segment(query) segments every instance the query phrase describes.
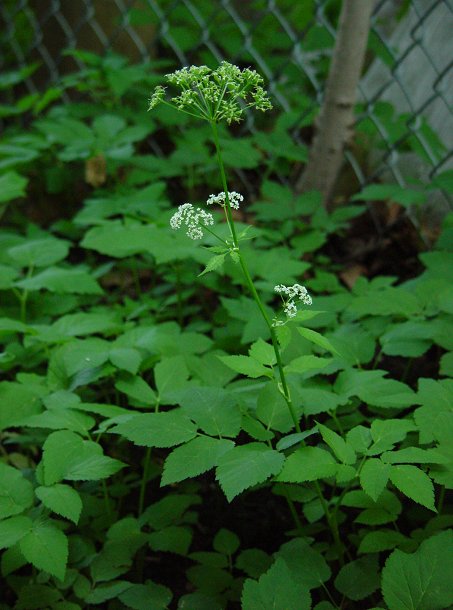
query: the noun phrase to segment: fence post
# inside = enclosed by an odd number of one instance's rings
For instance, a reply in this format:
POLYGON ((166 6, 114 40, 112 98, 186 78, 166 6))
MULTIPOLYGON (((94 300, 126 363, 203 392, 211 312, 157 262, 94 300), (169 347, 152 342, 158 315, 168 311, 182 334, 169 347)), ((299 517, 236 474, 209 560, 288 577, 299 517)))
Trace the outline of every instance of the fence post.
POLYGON ((295 187, 298 193, 316 190, 321 191, 326 208, 330 203, 333 190, 343 159, 344 148, 351 136, 357 87, 363 66, 374 0, 343 0, 336 41, 327 79, 324 98, 319 115, 316 121, 316 129, 310 151, 308 162, 295 187))

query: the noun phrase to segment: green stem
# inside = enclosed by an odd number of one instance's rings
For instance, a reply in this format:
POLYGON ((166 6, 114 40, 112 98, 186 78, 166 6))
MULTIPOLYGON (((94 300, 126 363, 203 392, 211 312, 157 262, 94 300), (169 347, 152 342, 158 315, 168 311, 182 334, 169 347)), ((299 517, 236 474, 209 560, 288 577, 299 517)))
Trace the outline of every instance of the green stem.
POLYGON ((222 184, 225 195, 225 209, 227 220, 231 233, 234 249, 237 253, 242 270, 248 287, 270 332, 272 342, 277 362, 279 373, 282 393, 289 409, 296 431, 300 433, 301 429, 291 398, 284 371, 275 330, 262 302, 255 287, 247 266, 240 250, 230 203, 228 193, 228 188, 225 170, 219 140, 217 126, 215 122, 211 122, 218 163, 220 171, 222 184))
POLYGON ((151 449, 149 446, 146 451, 144 461, 143 468, 143 472, 140 489, 138 509, 138 517, 143 513, 147 483, 149 478, 150 463, 151 453, 151 449))
POLYGON ((110 499, 108 491, 108 488, 105 480, 102 480, 102 485, 106 515, 109 526, 113 523, 112 517, 112 513, 110 499))
POLYGON ((233 219, 232 214, 231 207, 229 199, 227 182, 225 170, 222 156, 221 151, 219 138, 218 133, 217 126, 215 122, 210 122, 213 133, 213 137, 215 145, 218 163, 220 171, 222 184, 225 194, 226 200, 225 204, 225 208, 227 216, 227 219, 231 233, 233 242, 235 248, 238 248, 238 241, 233 219))
POLYGON ((340 565, 344 565, 343 555, 344 549, 340 537, 337 522, 336 520, 330 512, 328 505, 324 497, 321 489, 319 483, 315 480, 314 486, 321 503, 324 513, 336 547, 339 558, 340 565))

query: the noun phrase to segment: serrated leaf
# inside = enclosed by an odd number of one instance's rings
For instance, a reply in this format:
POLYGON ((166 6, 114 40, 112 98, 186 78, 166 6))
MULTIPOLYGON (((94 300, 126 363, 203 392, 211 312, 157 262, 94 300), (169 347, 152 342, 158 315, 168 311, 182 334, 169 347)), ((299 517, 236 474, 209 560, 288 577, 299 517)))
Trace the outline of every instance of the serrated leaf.
POLYGON ((366 461, 361 470, 360 475, 360 483, 364 491, 375 501, 377 501, 382 492, 386 488, 390 473, 390 466, 384 463, 379 459, 375 459, 371 458, 366 461))
POLYGON ((24 478, 19 470, 0 462, 0 520, 21 513, 33 504, 33 486, 28 480, 24 478))
POLYGON ((319 587, 321 583, 327 582, 331 575, 331 570, 321 552, 312 547, 304 540, 300 538, 295 538, 282 545, 278 552, 278 556, 283 558, 290 569, 295 580, 309 590, 319 587))
POLYGON ((388 529, 383 530, 371 531, 366 534, 360 543, 358 551, 360 553, 376 553, 391 550, 400 544, 405 542, 407 539, 404 535, 397 531, 388 529))
POLYGON ((437 513, 434 503, 434 487, 432 482, 428 475, 418 468, 410 465, 403 465, 399 466, 392 466, 390 473, 390 480, 402 493, 416 502, 437 513))
POLYGON ((4 381, 0 383, 0 430, 15 426, 28 417, 41 412, 42 408, 40 399, 36 392, 24 385, 14 382, 4 381))
POLYGON ((212 436, 231 437, 236 437, 240 431, 242 415, 240 410, 233 395, 222 388, 218 387, 191 387, 178 393, 178 401, 181 405, 185 414, 189 416, 205 433, 212 436))
POLYGON ((310 610, 311 606, 311 597, 309 591, 294 578, 286 562, 282 559, 278 558, 267 572, 261 576, 258 582, 248 579, 245 581, 242 593, 242 610, 275 610, 281 608, 287 610, 310 610))
POLYGON ((174 594, 166 587, 147 580, 146 584, 134 584, 118 595, 119 600, 125 604, 129 608, 133 610, 161 610, 166 610, 174 594))
POLYGON ((318 424, 318 428, 326 444, 331 448, 338 460, 346 464, 354 464, 356 461, 356 455, 354 450, 351 445, 347 444, 342 437, 332 430, 324 425, 318 424))
POLYGON ((193 536, 192 532, 188 527, 178 526, 168 526, 159 531, 149 534, 149 546, 155 551, 161 551, 170 552, 185 556, 188 552, 193 536))
POLYGON ((233 555, 238 549, 240 545, 240 540, 238 536, 233 532, 224 528, 221 528, 214 537, 213 542, 213 546, 214 550, 220 553, 227 555, 233 555))
POLYGON ((11 517, 0 521, 0 549, 12 547, 14 545, 32 528, 33 524, 31 519, 25 516, 13 516, 11 517))
POLYGON ((44 482, 47 487, 64 480, 97 480, 105 478, 119 471, 125 465, 121 462, 103 455, 102 447, 95 442, 83 440, 79 435, 69 431, 57 431, 49 435, 44 444, 42 461, 44 474, 44 482))
POLYGON ((195 437, 197 432, 197 428, 193 422, 183 413, 181 409, 176 409, 167 412, 146 414, 133 416, 127 421, 112 428, 109 433, 120 434, 137 445, 151 447, 171 447, 188 441, 195 437))
POLYGON ((131 397, 133 399, 141 403, 153 405, 156 403, 157 397, 154 391, 145 380, 137 376, 127 378, 116 381, 115 388, 131 397))
POLYGON ((299 373, 301 374, 314 371, 323 369, 332 363, 332 358, 322 358, 312 355, 304 355, 296 358, 286 365, 284 369, 286 373, 299 373))
POLYGON ((1 204, 25 195, 25 190, 28 180, 14 171, 9 171, 0 176, 0 204, 1 204))
POLYGON ((297 329, 299 333, 306 339, 312 343, 321 347, 327 351, 329 351, 334 354, 338 354, 337 350, 331 343, 328 339, 318 332, 308 328, 302 327, 298 327, 297 329))
POLYGON ((439 610, 450 607, 453 602, 453 582, 451 576, 453 572, 453 530, 447 530, 436 535, 423 542, 415 553, 409 554, 396 550, 389 557, 382 572, 382 592, 385 600, 390 610, 439 610))
POLYGON ((165 358, 155 365, 154 371, 155 381, 161 404, 173 404, 172 393, 177 391, 187 385, 187 380, 189 376, 189 372, 185 363, 184 356, 178 355, 169 358, 165 358))
POLYGON ((43 238, 28 239, 22 243, 8 249, 8 256, 22 267, 47 267, 56 263, 63 259, 67 256, 69 249, 69 241, 58 239, 52 236, 41 237, 43 238))
POLYGON ((416 430, 415 426, 411 421, 402 419, 400 420, 393 419, 381 420, 375 419, 371 425, 371 436, 373 440, 373 444, 367 449, 367 455, 371 456, 379 454, 392 449, 395 444, 403 440, 410 431, 416 430))
POLYGON ((272 372, 269 368, 265 367, 253 358, 241 355, 231 356, 218 356, 219 359, 227 366, 236 372, 251 378, 257 378, 263 376, 271 376, 272 372))
POLYGON ((54 512, 68 519, 77 524, 82 510, 82 501, 78 492, 70 486, 62 484, 57 484, 47 487, 41 486, 36 488, 35 493, 38 498, 42 501, 45 506, 54 512))
POLYGON ((266 343, 263 339, 259 338, 256 342, 253 343, 249 350, 249 356, 253 358, 263 365, 272 366, 276 364, 276 358, 275 351, 273 345, 266 343))
POLYGON ((94 278, 85 271, 77 268, 63 268, 51 267, 32 277, 16 282, 16 286, 25 290, 32 291, 36 291, 44 289, 59 294, 87 294, 100 295, 103 291, 94 278))
POLYGON ((124 370, 134 375, 138 372, 142 359, 141 353, 137 350, 133 348, 119 347, 109 350, 109 359, 112 364, 119 369, 124 370))
POLYGON ((287 458, 281 472, 275 479, 283 482, 293 483, 313 481, 323 478, 334 476, 337 471, 337 464, 330 453, 318 447, 307 446, 298 449, 287 458))
POLYGON ((216 478, 229 501, 246 489, 263 482, 271 476, 276 474, 281 470, 284 460, 284 455, 276 451, 271 449, 262 443, 249 443, 249 444, 234 448, 221 457, 216 472, 216 478))
POLYGON ((46 572, 64 581, 68 556, 68 540, 64 533, 47 520, 46 522, 35 522, 33 529, 24 536, 19 543, 20 549, 25 558, 37 568, 46 572))
POLYGON ((191 477, 195 477, 217 466, 220 457, 225 453, 233 448, 234 444, 232 441, 216 439, 205 436, 200 436, 173 450, 165 460, 162 478, 161 485, 167 485, 184 480, 191 477))
POLYGON ((204 270, 199 274, 198 273, 198 277, 200 277, 210 272, 220 268, 223 265, 226 254, 222 254, 213 257, 209 260, 204 270))
POLYGON ((370 595, 379 588, 380 584, 379 566, 377 559, 377 555, 371 555, 351 562, 343 566, 340 570, 335 580, 335 586, 338 591, 350 599, 356 601, 364 599, 370 595))

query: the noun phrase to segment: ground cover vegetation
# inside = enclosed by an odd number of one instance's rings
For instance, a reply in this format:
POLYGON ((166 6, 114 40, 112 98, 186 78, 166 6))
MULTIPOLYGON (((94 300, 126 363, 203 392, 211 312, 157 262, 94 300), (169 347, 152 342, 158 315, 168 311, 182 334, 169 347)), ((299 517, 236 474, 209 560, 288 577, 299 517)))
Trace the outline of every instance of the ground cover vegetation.
MULTIPOLYGON (((307 153, 289 135, 300 126, 300 113, 275 111, 258 74, 226 64, 177 72, 164 79, 168 61, 135 67, 114 54, 103 58, 77 51, 86 68, 67 77, 40 96, 26 95, 1 107, 6 129, 0 148, 0 207, 4 222, 0 232, 0 483, 1 608, 75 610, 81 608, 298 610, 364 608, 437 610, 452 607, 453 369, 453 219, 450 214, 428 247, 405 213, 421 218, 417 208, 435 188, 448 189, 452 177, 447 171, 428 184, 416 183, 409 189, 375 183, 347 197, 328 214, 316 192, 297 196, 277 178, 303 163, 307 153), (254 131, 245 135, 237 121, 253 112, 254 131), (385 226, 384 237, 376 238, 370 208, 385 226)), ((3 75, 0 86, 11 93, 35 66, 3 75)), ((365 143, 376 146, 372 125, 364 118, 356 128, 365 143)), ((384 107, 396 140, 401 121, 384 107)))

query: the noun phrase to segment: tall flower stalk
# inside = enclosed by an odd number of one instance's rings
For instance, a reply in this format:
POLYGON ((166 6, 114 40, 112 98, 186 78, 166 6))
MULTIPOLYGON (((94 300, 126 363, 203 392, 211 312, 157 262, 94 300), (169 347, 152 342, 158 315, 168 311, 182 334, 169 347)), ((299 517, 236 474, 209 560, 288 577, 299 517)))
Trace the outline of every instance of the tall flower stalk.
MULTIPOLYGON (((223 191, 217 195, 211 195, 207 204, 218 203, 223 207, 230 232, 231 241, 224 241, 209 227, 213 224, 211 215, 187 203, 182 205, 172 218, 171 223, 172 228, 179 228, 183 223, 187 228, 187 235, 193 239, 202 238, 204 229, 213 234, 225 244, 227 253, 240 265, 246 284, 269 330, 278 368, 278 387, 286 402, 297 432, 301 432, 299 421, 293 404, 282 361, 276 330, 276 326, 283 323, 271 320, 257 291, 240 246, 240 240, 235 225, 232 209, 238 209, 242 196, 237 193, 229 191, 218 131, 218 124, 223 121, 229 124, 240 121, 245 110, 249 108, 254 108, 263 112, 271 109, 272 105, 262 85, 263 79, 256 71, 249 69, 241 69, 227 62, 222 62, 216 70, 212 70, 205 66, 184 68, 166 76, 167 82, 180 90, 180 94, 167 99, 165 87, 156 87, 149 101, 149 110, 162 103, 170 106, 189 115, 206 121, 210 124, 223 191)), ((311 300, 304 288, 297 284, 293 287, 277 286, 275 291, 288 297, 284 310, 288 317, 293 317, 297 309, 293 297, 304 295, 301 299, 305 304, 311 304, 311 300)))

